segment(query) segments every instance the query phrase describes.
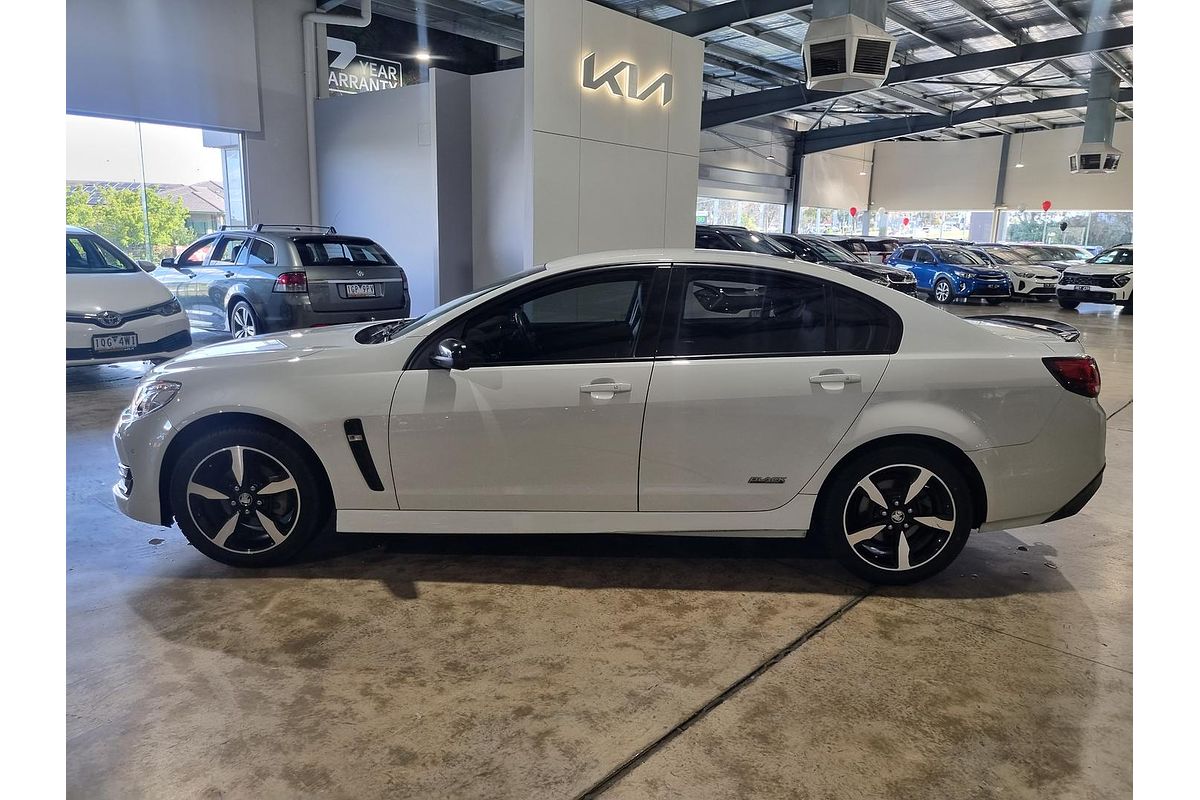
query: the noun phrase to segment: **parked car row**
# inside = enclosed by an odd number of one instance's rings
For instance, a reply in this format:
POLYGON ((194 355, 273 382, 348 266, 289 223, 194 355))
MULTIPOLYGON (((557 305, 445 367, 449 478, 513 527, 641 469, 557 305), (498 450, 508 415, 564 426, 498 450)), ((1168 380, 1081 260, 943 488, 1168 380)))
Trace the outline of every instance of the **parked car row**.
POLYGON ((799 259, 836 268, 910 294, 924 293, 940 304, 977 297, 992 305, 1010 298, 1038 301, 1058 300, 1062 308, 1073 309, 1083 302, 1120 304, 1126 312, 1132 312, 1132 245, 1121 245, 1092 256, 1086 248, 1062 245, 983 243, 942 240, 904 240, 881 237, 830 237, 810 235, 766 234, 735 226, 697 225, 696 247, 702 249, 738 250, 799 259), (893 248, 880 258, 882 246, 893 248))

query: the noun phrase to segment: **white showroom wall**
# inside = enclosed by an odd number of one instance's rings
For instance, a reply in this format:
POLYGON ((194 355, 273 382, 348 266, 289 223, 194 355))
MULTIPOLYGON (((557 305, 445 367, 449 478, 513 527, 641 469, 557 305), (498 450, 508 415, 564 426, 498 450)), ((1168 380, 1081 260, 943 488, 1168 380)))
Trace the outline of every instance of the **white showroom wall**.
POLYGON ((527 230, 527 192, 528 175, 525 158, 524 70, 516 69, 471 76, 471 149, 474 269, 473 284, 479 288, 529 267, 525 261, 525 238, 527 230))
POLYGON ((1056 208, 1079 210, 1128 210, 1133 208, 1132 179, 1134 168, 1132 122, 1118 122, 1114 131, 1113 145, 1124 152, 1117 173, 1094 175, 1071 175, 1067 167, 1069 155, 1077 150, 1081 142, 1082 128, 1073 128, 1025 134, 1012 137, 1004 201, 1011 208, 1026 207, 1031 208, 1040 207, 1043 200, 1050 199, 1056 208), (1025 167, 1018 170, 1015 165, 1019 151, 1025 167))
POLYGON ((529 175, 527 264, 583 252, 626 247, 692 246, 698 170, 700 91, 703 43, 630 16, 581 0, 528 0, 525 19, 525 98, 529 175), (621 68, 621 62, 636 66, 637 88, 646 89, 666 72, 673 80, 671 100, 664 104, 661 90, 639 101, 631 96, 630 67, 621 68), (594 53, 594 73, 601 85, 591 89, 584 86, 584 60, 594 53))
POLYGON ((851 207, 866 208, 872 187, 872 162, 874 145, 868 144, 808 155, 803 160, 800 206, 808 207, 847 209, 851 207))

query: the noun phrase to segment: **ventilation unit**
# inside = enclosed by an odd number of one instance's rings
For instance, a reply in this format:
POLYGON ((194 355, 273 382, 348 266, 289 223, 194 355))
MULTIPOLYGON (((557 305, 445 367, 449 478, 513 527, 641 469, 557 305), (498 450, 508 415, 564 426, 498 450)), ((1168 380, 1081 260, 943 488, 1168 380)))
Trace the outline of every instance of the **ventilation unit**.
POLYGON ((1069 165, 1071 174, 1099 174, 1116 172, 1123 153, 1112 145, 1117 109, 1116 95, 1119 84, 1118 77, 1105 67, 1097 66, 1091 70, 1087 109, 1082 142, 1078 150, 1069 156, 1069 165))
POLYGON ((807 75, 806 88, 827 91, 857 91, 882 86, 887 76, 897 41, 884 30, 887 0, 814 0, 811 20, 803 45, 803 51, 807 75))

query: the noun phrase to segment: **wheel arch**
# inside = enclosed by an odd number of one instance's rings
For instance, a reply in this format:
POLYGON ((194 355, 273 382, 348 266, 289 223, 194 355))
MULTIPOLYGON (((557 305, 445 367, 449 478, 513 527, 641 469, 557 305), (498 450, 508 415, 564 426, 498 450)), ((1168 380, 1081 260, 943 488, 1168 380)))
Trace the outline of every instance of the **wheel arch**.
POLYGON ((230 318, 232 311, 233 305, 240 300, 246 302, 261 322, 263 316, 255 306, 250 287, 244 283, 239 283, 230 287, 225 294, 223 306, 225 313, 225 322, 228 330, 232 330, 230 318))
POLYGON ((189 445, 202 436, 214 431, 240 425, 262 429, 288 441, 299 449, 312 464, 329 506, 333 508, 334 495, 328 473, 321 459, 306 441, 286 425, 264 416, 246 412, 221 412, 196 419, 185 426, 170 440, 158 471, 158 488, 161 519, 164 526, 170 526, 174 516, 170 504, 170 477, 179 458, 189 445))
POLYGON ((888 435, 862 443, 843 455, 826 475, 818 492, 814 516, 818 515, 827 499, 827 493, 835 478, 852 461, 866 452, 890 446, 904 446, 934 450, 952 462, 961 472, 967 482, 971 495, 973 510, 972 528, 978 528, 987 518, 987 493, 985 484, 979 470, 963 450, 951 442, 928 435, 907 433, 888 435))

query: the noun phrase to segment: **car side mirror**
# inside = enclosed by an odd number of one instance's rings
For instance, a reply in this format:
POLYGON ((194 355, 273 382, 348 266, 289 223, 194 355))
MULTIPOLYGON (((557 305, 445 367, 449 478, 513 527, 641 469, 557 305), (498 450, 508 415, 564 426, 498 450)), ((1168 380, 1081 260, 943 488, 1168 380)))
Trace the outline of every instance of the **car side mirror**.
POLYGON ((168 257, 161 260, 160 265, 165 268, 178 268, 174 258, 168 257))
POLYGON ((137 260, 137 266, 147 273, 152 272, 157 268, 152 262, 145 260, 137 260))
POLYGON ((464 342, 451 337, 440 342, 430 358, 431 363, 440 368, 450 370, 468 370, 468 363, 467 359, 468 347, 464 342))

